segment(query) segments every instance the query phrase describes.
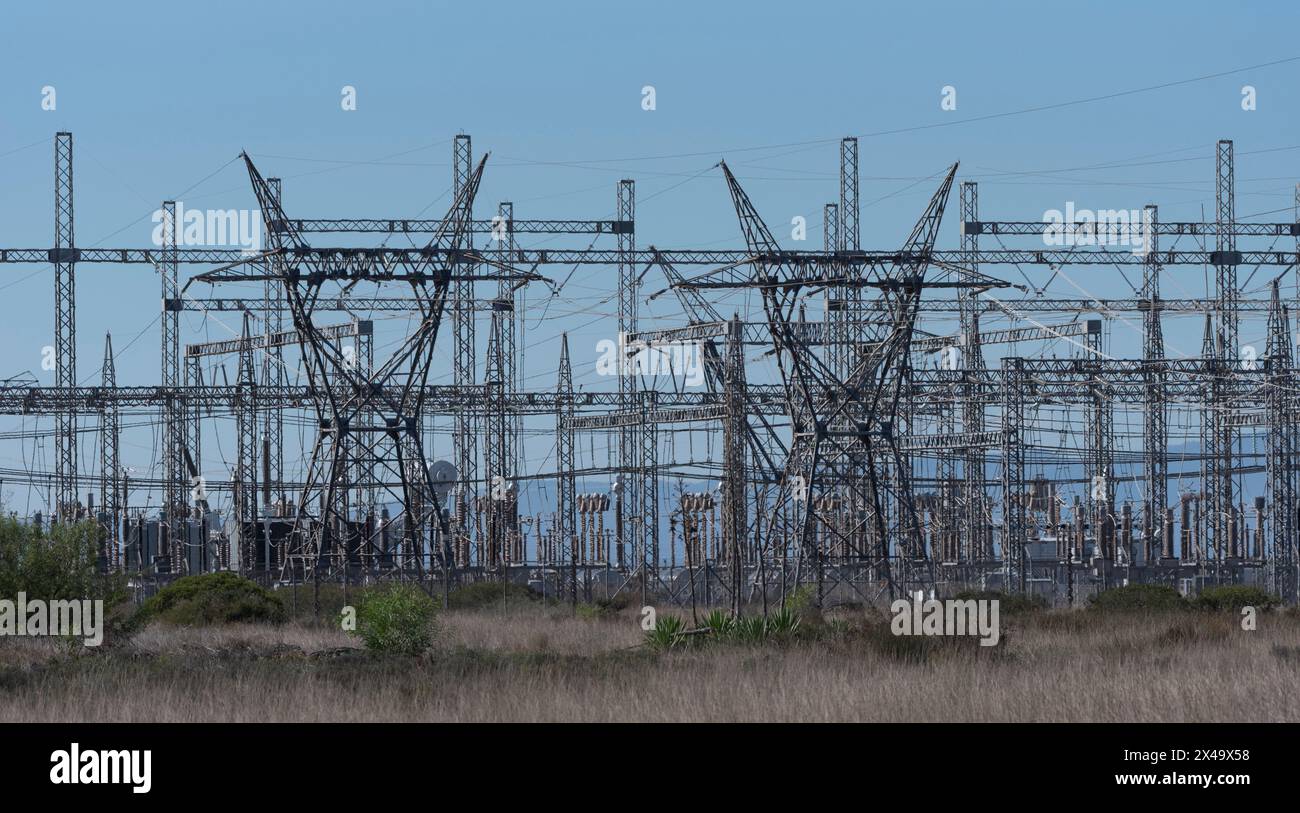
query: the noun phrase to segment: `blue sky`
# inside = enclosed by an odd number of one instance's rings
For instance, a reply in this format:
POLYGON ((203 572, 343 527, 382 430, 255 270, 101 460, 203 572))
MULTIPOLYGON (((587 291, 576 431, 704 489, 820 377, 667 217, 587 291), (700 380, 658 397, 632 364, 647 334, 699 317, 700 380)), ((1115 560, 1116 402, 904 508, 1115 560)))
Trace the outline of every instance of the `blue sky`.
MULTIPOLYGON (((984 219, 1038 219, 1051 207, 1134 208, 1157 202, 1164 220, 1213 217, 1213 142, 1230 137, 1237 143, 1238 215, 1289 220, 1299 154, 1297 61, 1191 82, 1183 81, 1298 56, 1294 4, 1181 2, 1048 5, 1037 3, 658 3, 336 3, 107 4, 79 2, 9 6, 0 40, 0 247, 45 247, 52 243, 52 135, 59 129, 75 133, 78 245, 148 246, 153 209, 166 197, 213 208, 254 206, 245 174, 231 159, 246 148, 265 174, 282 176, 290 216, 435 216, 448 206, 452 136, 469 132, 477 154, 492 150, 478 211, 490 216, 498 200, 514 200, 516 217, 610 217, 618 178, 638 181, 638 244, 680 248, 738 246, 741 238, 715 161, 726 158, 781 239, 793 215, 808 217, 810 247, 819 247, 822 204, 835 199, 839 137, 860 135, 864 247, 897 247, 934 187, 927 178, 960 159, 960 179, 979 179, 984 219), (1179 82, 1173 86, 1083 104, 1053 105, 1179 82), (357 88, 357 111, 340 110, 340 88, 357 88), (940 89, 955 86, 957 110, 940 110, 940 89), (1241 110, 1241 87, 1256 87, 1257 110, 1241 110), (57 110, 41 110, 41 87, 56 87, 57 110), (657 110, 641 110, 641 88, 655 86, 657 110)), ((157 277, 145 266, 78 267, 79 377, 95 382, 105 331, 113 331, 122 383, 150 383, 158 378, 157 277)), ((535 387, 552 384, 557 333, 570 330, 579 384, 605 388, 594 372, 595 343, 611 333, 613 270, 583 267, 565 288, 565 302, 526 327, 528 376, 535 387)), ((39 349, 52 341, 52 272, 48 266, 0 266, 2 376, 30 370, 45 383, 39 349)), ((236 316, 186 314, 183 342, 230 337, 236 316)), ((1072 281, 1096 295, 1124 295, 1130 288, 1111 270, 1072 270, 1072 281)), ((1167 296, 1204 292, 1202 269, 1182 269, 1165 283, 1167 296)), ((1179 322, 1166 327, 1171 346, 1195 354, 1200 327, 1179 322)), ((1117 356, 1138 345, 1132 328, 1115 325, 1108 340, 1117 356)), ((958 221, 949 214, 940 244, 955 247, 958 221)), ((661 299, 642 313, 671 319, 673 309, 661 299)), ((0 445, 0 465, 19 465, 20 453, 0 445)), ((147 438, 129 452, 145 465, 152 452, 147 438)), ((1243 325, 1243 341, 1262 334, 1262 323, 1243 325)), ((1058 279, 1051 294, 1076 295, 1058 279)), ((573 236, 546 245, 586 245, 573 236)))

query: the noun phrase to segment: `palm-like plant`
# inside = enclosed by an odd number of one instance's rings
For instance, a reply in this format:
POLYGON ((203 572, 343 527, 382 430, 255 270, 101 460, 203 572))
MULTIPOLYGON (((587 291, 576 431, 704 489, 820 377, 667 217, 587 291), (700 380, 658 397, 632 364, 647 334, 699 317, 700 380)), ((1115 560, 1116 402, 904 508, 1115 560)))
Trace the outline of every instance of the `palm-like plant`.
POLYGON ((767 620, 767 632, 770 637, 780 640, 786 640, 794 637, 800 629, 800 617, 798 613, 789 608, 783 608, 771 614, 767 620))
POLYGON ((711 636, 718 639, 723 639, 731 636, 735 628, 735 619, 724 611, 714 609, 704 620, 703 627, 708 630, 711 636))
POLYGON ((667 651, 675 648, 684 643, 685 623, 681 618, 673 615, 663 615, 656 618, 655 626, 645 632, 645 641, 650 648, 656 651, 667 651))

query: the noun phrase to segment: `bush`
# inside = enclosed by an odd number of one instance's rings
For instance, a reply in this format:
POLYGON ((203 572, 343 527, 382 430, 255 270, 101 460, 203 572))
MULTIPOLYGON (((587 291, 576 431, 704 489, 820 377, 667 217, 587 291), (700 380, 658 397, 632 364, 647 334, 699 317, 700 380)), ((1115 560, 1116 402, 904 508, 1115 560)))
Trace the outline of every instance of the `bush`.
POLYGON ((744 644, 753 645, 762 643, 766 636, 767 629, 766 620, 760 615, 741 616, 736 619, 731 632, 726 640, 744 644))
POLYGON ((1281 604, 1280 599, 1259 587, 1244 585, 1224 585, 1204 588, 1193 602, 1194 606, 1204 610, 1219 611, 1226 610, 1239 611, 1243 608, 1249 606, 1261 611, 1273 609, 1281 604))
POLYGON ((375 652, 415 656, 425 653, 433 644, 436 603, 420 587, 410 584, 393 584, 369 594, 357 609, 357 635, 361 637, 367 648, 375 652))
POLYGON ((999 614, 1012 615, 1049 609, 1049 602, 1043 596, 1034 594, 1011 593, 994 590, 971 590, 960 591, 954 595, 954 599, 963 601, 972 600, 979 600, 998 601, 999 614))
POLYGON ((15 599, 19 591, 31 598, 46 600, 102 600, 110 607, 128 598, 125 577, 118 574, 107 575, 99 573, 98 556, 103 529, 94 522, 55 525, 46 533, 36 526, 21 523, 12 518, 0 518, 0 597, 15 599))
POLYGON ((713 610, 704 620, 702 628, 709 634, 699 641, 711 640, 721 642, 755 645, 765 643, 784 643, 799 637, 806 628, 802 626, 800 615, 788 608, 774 611, 767 617, 760 615, 749 615, 735 618, 721 610, 713 610))
POLYGON ((285 620, 285 610, 281 598, 255 582, 230 572, 219 572, 184 577, 177 579, 144 602, 136 619, 141 622, 157 620, 176 625, 195 626, 242 622, 279 623, 285 620))
POLYGON ((540 599, 540 595, 524 586, 507 582, 491 581, 482 581, 463 585, 451 591, 448 595, 448 609, 479 609, 512 602, 535 601, 540 599))
POLYGON ((784 601, 784 608, 798 614, 802 614, 816 609, 817 599, 817 593, 814 585, 805 584, 787 594, 784 601))
POLYGON ((1161 585, 1134 584, 1103 591, 1090 597, 1089 604, 1092 609, 1129 611, 1134 610, 1151 610, 1164 611, 1186 609, 1188 605, 1184 598, 1173 588, 1161 585))
POLYGON ((768 638, 778 641, 787 641, 796 637, 800 631, 800 616, 788 608, 773 612, 766 620, 765 633, 768 638))
POLYGON ((684 646, 687 640, 686 631, 686 625, 683 619, 677 616, 665 614, 657 617, 653 628, 645 632, 645 642, 652 649, 656 651, 666 651, 684 646))
POLYGON ((733 634, 736 626, 734 617, 722 610, 714 609, 704 618, 703 628, 707 629, 712 637, 720 639, 727 638, 733 634))

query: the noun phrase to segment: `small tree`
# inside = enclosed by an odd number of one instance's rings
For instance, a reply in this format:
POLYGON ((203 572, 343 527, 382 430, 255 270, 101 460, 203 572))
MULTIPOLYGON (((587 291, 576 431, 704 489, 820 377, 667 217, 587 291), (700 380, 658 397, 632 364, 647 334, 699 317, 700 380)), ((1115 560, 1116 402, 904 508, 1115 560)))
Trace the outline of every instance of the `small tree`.
POLYGON ((124 578, 119 575, 106 575, 99 572, 99 551, 104 530, 97 523, 56 524, 46 533, 37 526, 20 523, 15 518, 0 518, 0 597, 11 598, 22 592, 33 598, 48 600, 104 600, 108 607, 127 598, 124 578))
POLYGON ((356 635, 360 636, 368 649, 378 652, 420 656, 432 646, 435 630, 436 606, 433 600, 417 586, 409 584, 396 584, 376 591, 365 598, 358 608, 356 635))

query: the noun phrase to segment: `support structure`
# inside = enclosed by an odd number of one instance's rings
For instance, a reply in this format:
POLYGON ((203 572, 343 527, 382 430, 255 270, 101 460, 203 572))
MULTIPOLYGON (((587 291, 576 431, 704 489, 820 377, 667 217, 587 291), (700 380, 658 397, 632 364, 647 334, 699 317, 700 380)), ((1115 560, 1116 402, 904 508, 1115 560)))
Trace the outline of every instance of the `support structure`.
POLYGON ((183 396, 179 330, 180 300, 176 256, 179 224, 176 219, 176 201, 164 201, 161 208, 162 261, 159 267, 161 283, 161 355, 162 385, 166 395, 162 418, 165 486, 163 508, 166 530, 164 534, 172 561, 181 562, 181 547, 188 511, 185 456, 186 452, 186 408, 183 396))
MULTIPOLYGON (((78 252, 75 246, 73 191, 73 141, 71 132, 58 132, 55 138, 54 182, 55 198, 55 238, 50 257, 54 265, 55 336, 54 345, 54 360, 57 386, 64 389, 76 387, 76 335, 75 270, 78 252)), ((72 521, 79 512, 76 445, 77 417, 75 407, 56 415, 55 442, 55 496, 54 515, 61 521, 72 521)))
POLYGON ((564 586, 560 592, 576 604, 577 588, 576 580, 570 571, 575 557, 574 535, 576 528, 576 484, 574 474, 574 441, 573 422, 574 414, 572 373, 567 334, 561 336, 560 362, 558 371, 556 416, 557 428, 557 507, 554 524, 556 547, 555 563, 558 569, 558 583, 564 586))
POLYGON ((485 579, 525 584, 575 604, 638 590, 646 602, 698 601, 746 615, 810 587, 822 604, 878 601, 918 590, 1003 589, 1036 593, 1063 606, 1127 581, 1166 584, 1190 594, 1209 584, 1256 584, 1297 601, 1300 423, 1288 277, 1300 263, 1300 221, 1237 222, 1232 141, 1215 144, 1216 209, 1213 221, 1162 221, 1153 203, 1140 221, 982 220, 978 186, 960 183, 960 223, 939 246, 940 226, 958 169, 951 167, 899 247, 877 251, 861 246, 858 141, 840 141, 838 187, 825 189, 821 247, 783 249, 725 161, 715 204, 735 210, 744 245, 682 249, 637 245, 635 183, 619 180, 612 219, 518 219, 508 200, 488 220, 473 217, 486 159, 472 164, 469 135, 454 139, 454 200, 443 217, 288 217, 279 185, 244 156, 267 243, 253 251, 184 244, 175 202, 163 202, 158 246, 77 248, 73 230, 71 137, 55 136, 55 240, 52 248, 0 248, 0 268, 54 265, 53 385, 23 375, 0 383, 0 414, 54 419, 53 457, 37 444, 31 471, 5 481, 40 492, 42 514, 63 522, 91 515, 106 527, 102 566, 162 582, 188 572, 235 566, 264 581, 414 579, 431 592, 485 579), (160 379, 119 386, 111 338, 97 387, 77 382, 74 272, 107 264, 159 273, 160 379), (582 340, 618 337, 616 381, 590 379, 569 353, 583 328, 582 340), (589 323, 559 322, 573 300, 563 284, 579 270, 606 290, 589 323), (78 415, 98 419, 98 465, 77 466, 78 415), (182 346, 181 313, 203 314, 212 339, 182 346), (1186 323, 1203 330, 1199 357, 1170 352, 1186 323), (535 385, 524 356, 559 365, 557 386, 535 385), (314 235, 373 235, 359 245, 314 235), (1141 249, 1115 244, 1140 230, 1141 249), (585 249, 563 244, 564 235, 584 235, 585 249), (450 340, 438 343, 444 317, 452 321, 450 340))
MULTIPOLYGON (((111 399, 104 402, 100 415, 100 500, 104 531, 104 562, 106 569, 116 572, 122 568, 121 549, 121 522, 120 509, 122 498, 120 483, 120 416, 117 401, 111 399)), ((101 387, 106 391, 116 389, 115 361, 110 333, 105 336, 104 356, 101 371, 101 387)))
MULTIPOLYGON (((483 558, 481 549, 476 548, 472 533, 473 524, 469 518, 474 495, 479 485, 477 443, 480 428, 475 414, 464 409, 454 416, 453 437, 454 456, 460 480, 455 495, 455 532, 462 547, 473 550, 471 554, 480 564, 483 558)), ((460 279, 455 283, 452 311, 454 341, 453 356, 453 379, 455 386, 472 387, 476 380, 474 287, 472 279, 460 279)), ((456 136, 453 142, 453 192, 458 199, 468 186, 472 172, 472 150, 470 136, 462 134, 456 136)))
POLYGON ((1143 355, 1147 369, 1147 388, 1143 417, 1143 448, 1146 483, 1142 523, 1147 561, 1173 559, 1173 551, 1165 549, 1168 477, 1168 447, 1166 383, 1163 361, 1165 354, 1161 318, 1159 246, 1156 229, 1151 227, 1159 221, 1157 206, 1149 205, 1144 208, 1144 221, 1148 229, 1143 281, 1143 297, 1147 303, 1143 317, 1143 355))
POLYGON ((1296 378, 1293 365, 1292 342, 1289 313, 1282 301, 1279 281, 1275 279, 1271 284, 1272 308, 1269 315, 1267 356, 1268 378, 1267 408, 1269 425, 1267 469, 1269 522, 1271 528, 1269 558, 1272 563, 1272 588, 1284 602, 1291 603, 1297 601, 1297 566, 1300 562, 1297 552, 1297 456, 1300 452, 1300 420, 1295 413, 1300 401, 1296 396, 1296 378))

